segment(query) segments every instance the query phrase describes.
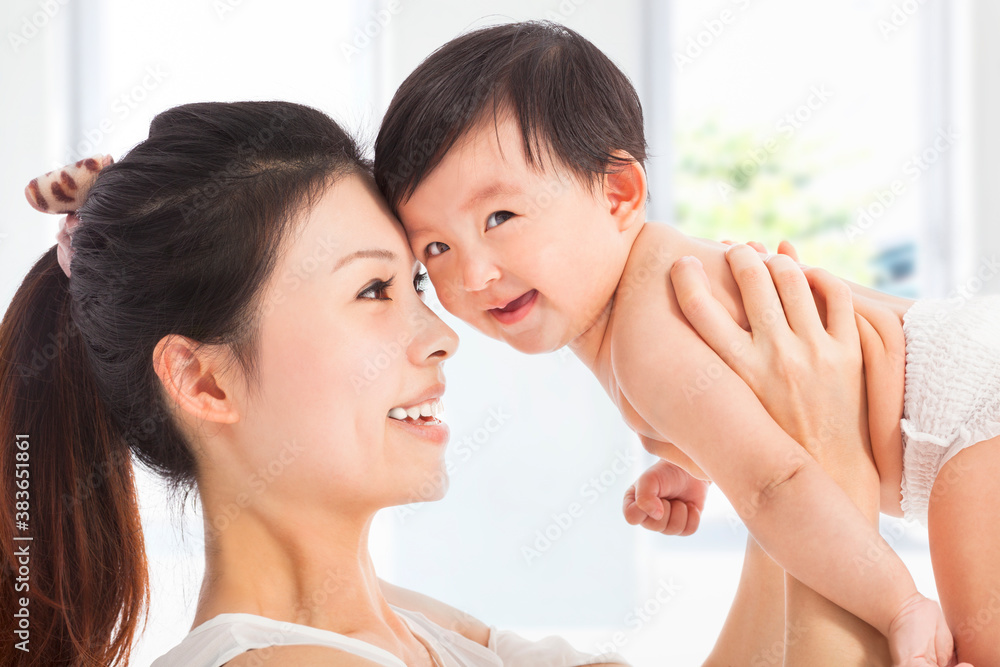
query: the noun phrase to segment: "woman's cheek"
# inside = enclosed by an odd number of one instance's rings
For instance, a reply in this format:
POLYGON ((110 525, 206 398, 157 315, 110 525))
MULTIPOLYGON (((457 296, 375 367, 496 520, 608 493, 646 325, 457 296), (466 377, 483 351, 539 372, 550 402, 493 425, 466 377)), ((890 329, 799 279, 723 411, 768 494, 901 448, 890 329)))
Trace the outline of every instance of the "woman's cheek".
MULTIPOLYGON (((412 327, 401 312, 391 312, 382 317, 375 327, 368 328, 343 351, 353 356, 349 366, 349 372, 340 374, 345 384, 342 388, 344 396, 352 396, 355 400, 378 401, 380 396, 384 396, 386 400, 393 400, 385 394, 399 385, 395 378, 407 352, 407 346, 413 338, 412 327)), ((386 406, 387 410, 394 406, 386 406)))

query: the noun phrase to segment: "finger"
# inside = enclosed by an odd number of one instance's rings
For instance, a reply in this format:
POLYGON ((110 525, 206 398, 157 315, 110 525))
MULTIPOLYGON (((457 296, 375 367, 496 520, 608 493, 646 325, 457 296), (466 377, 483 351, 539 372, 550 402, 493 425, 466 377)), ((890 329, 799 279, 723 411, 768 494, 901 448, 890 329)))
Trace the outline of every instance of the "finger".
POLYGON ((624 514, 626 519, 626 522, 633 526, 642 525, 650 519, 646 513, 634 503, 626 506, 624 514))
POLYGON ((655 519, 648 517, 641 523, 642 527, 653 532, 662 533, 669 519, 669 514, 661 519, 655 519))
POLYGON ((826 312, 827 328, 828 333, 838 340, 853 340, 857 335, 857 327, 853 302, 853 294, 848 285, 825 270, 813 267, 805 270, 804 273, 810 286, 822 301, 826 312))
POLYGON ((662 532, 669 535, 680 535, 684 530, 687 524, 688 518, 688 508, 686 502, 677 500, 666 502, 669 506, 669 518, 662 532))
POLYGON ((696 532, 700 525, 701 511, 695 503, 688 502, 687 504, 688 514, 687 523, 684 529, 680 534, 682 536, 688 536, 696 532))
POLYGON ((775 336, 780 336, 782 329, 787 329, 787 322, 784 318, 781 302, 769 271, 758 253, 747 245, 734 245, 726 251, 726 257, 733 275, 740 290, 745 312, 751 327, 751 334, 757 334, 766 331, 775 336))
POLYGON ((693 257, 685 257, 674 263, 670 270, 670 278, 679 304, 686 318, 696 331, 727 365, 737 370, 737 365, 742 356, 733 353, 743 349, 750 343, 751 335, 735 322, 723 305, 712 295, 707 276, 699 260, 693 257))
POLYGON ((648 515, 633 502, 625 507, 624 511, 624 515, 627 523, 634 526, 643 525, 645 521, 649 520, 648 515))
POLYGON ((792 258, 782 255, 774 255, 766 263, 775 287, 778 292, 786 320, 793 331, 798 335, 806 337, 816 337, 826 333, 815 302, 808 280, 799 265, 792 258))
POLYGON ((655 520, 660 519, 664 514, 663 503, 659 496, 661 490, 659 484, 655 475, 649 474, 644 474, 639 477, 634 486, 635 490, 636 504, 647 514, 655 520))
POLYGON ((787 240, 782 240, 777 247, 777 253, 789 256, 796 262, 800 261, 797 251, 793 245, 787 240))
POLYGON ((955 652, 952 634, 948 628, 945 626, 940 628, 936 635, 935 640, 936 661, 938 665, 947 665, 951 660, 955 652))
POLYGON ((643 512, 651 518, 655 520, 659 520, 663 517, 665 512, 664 505, 664 501, 659 498, 648 498, 636 501, 636 506, 643 512))
POLYGON ((751 241, 746 243, 748 245, 756 250, 760 253, 768 254, 766 248, 761 242, 751 241))
POLYGON ((736 242, 730 239, 726 239, 721 241, 721 243, 728 245, 734 245, 735 243, 736 242))
POLYGON ((623 513, 627 522, 631 525, 638 525, 646 515, 635 503, 635 487, 633 484, 625 493, 623 505, 623 513))

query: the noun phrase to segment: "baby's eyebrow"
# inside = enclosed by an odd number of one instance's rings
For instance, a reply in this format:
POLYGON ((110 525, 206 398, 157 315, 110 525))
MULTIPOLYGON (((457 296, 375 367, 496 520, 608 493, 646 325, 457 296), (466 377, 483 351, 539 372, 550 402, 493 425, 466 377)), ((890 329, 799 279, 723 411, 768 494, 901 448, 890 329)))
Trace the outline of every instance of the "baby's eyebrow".
POLYGON ((511 183, 501 182, 496 182, 487 185, 472 194, 462 206, 463 211, 471 208, 485 200, 491 199, 500 196, 508 196, 520 194, 520 189, 515 185, 511 183))

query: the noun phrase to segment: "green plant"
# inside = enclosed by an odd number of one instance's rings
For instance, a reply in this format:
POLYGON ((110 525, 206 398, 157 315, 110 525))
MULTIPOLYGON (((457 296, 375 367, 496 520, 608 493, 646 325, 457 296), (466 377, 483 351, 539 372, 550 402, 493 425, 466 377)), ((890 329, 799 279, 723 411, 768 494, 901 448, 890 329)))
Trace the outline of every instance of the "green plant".
POLYGON ((865 238, 849 239, 845 231, 852 219, 851 201, 832 201, 829 193, 825 196, 815 184, 824 171, 844 165, 817 164, 826 146, 793 141, 792 132, 778 130, 760 139, 752 130, 731 131, 721 128, 718 122, 709 120, 693 127, 680 127, 675 135, 675 224, 685 233, 714 240, 760 241, 771 251, 785 238, 795 244, 803 263, 822 267, 843 278, 869 285, 873 277, 870 263, 873 251, 865 238))

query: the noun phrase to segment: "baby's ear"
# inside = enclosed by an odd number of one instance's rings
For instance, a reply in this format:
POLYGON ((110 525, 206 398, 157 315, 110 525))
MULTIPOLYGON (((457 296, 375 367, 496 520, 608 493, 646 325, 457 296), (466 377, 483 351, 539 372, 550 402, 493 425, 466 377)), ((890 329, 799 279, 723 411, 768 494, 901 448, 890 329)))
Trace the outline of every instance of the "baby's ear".
POLYGON ((621 162, 612 167, 612 171, 603 177, 602 201, 606 204, 609 214, 614 217, 620 231, 626 231, 638 223, 642 223, 644 218, 644 209, 647 196, 647 182, 644 168, 626 151, 614 151, 613 155, 621 162))

